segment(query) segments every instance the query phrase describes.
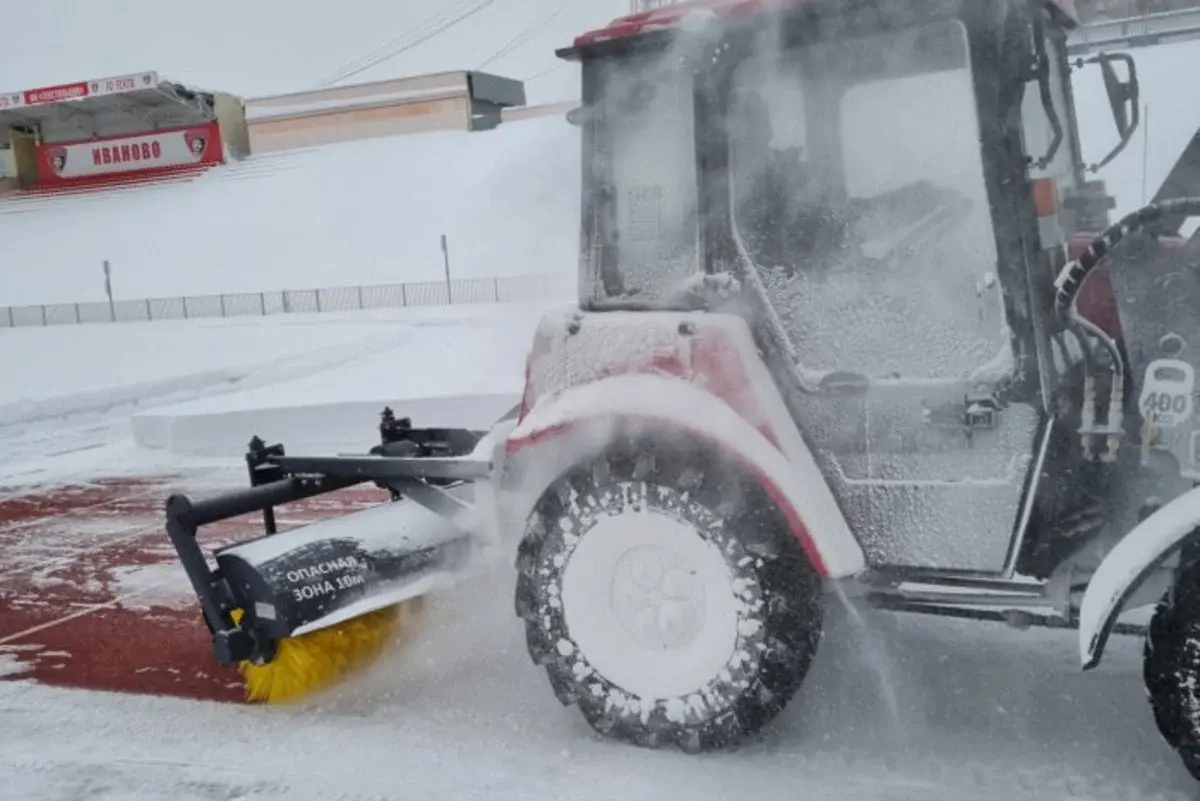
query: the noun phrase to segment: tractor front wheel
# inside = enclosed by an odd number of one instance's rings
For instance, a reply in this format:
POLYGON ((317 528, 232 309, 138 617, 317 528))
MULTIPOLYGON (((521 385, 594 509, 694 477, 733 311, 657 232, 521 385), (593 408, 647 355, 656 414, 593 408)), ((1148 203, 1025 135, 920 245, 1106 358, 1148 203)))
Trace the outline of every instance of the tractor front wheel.
POLYGON ((822 614, 820 580, 780 513, 760 485, 732 462, 707 449, 667 438, 628 436, 561 476, 540 498, 528 520, 518 557, 517 612, 525 621, 529 654, 546 669, 552 687, 563 704, 575 704, 595 731, 612 738, 647 747, 673 746, 691 752, 730 746, 775 719, 799 688, 819 644, 822 614))
POLYGON ((1186 768, 1193 777, 1200 781, 1200 564, 1194 564, 1186 569, 1181 569, 1172 592, 1159 602, 1150 622, 1144 646, 1144 678, 1157 727, 1163 737, 1179 754, 1186 768))

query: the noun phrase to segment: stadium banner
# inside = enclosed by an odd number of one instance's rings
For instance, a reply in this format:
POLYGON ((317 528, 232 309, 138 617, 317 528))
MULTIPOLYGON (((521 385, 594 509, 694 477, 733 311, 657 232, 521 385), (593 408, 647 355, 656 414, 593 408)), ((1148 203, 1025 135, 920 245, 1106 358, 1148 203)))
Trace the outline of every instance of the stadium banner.
POLYGON ((0 93, 0 109, 19 108, 82 100, 90 98, 116 95, 154 88, 159 85, 159 78, 156 72, 145 72, 131 74, 18 91, 0 93))
POLYGON ((219 124, 212 122, 202 125, 159 131, 133 136, 100 138, 67 143, 44 144, 38 146, 38 183, 44 185, 67 184, 83 180, 193 166, 221 164, 224 160, 219 124))

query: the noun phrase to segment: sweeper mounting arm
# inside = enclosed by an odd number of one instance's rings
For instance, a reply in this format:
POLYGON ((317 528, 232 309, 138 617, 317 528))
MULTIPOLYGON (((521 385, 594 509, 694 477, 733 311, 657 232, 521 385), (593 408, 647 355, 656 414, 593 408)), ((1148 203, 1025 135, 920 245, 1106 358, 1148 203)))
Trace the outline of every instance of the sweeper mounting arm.
POLYGON ((457 559, 467 535, 454 521, 469 506, 455 489, 491 475, 490 457, 473 455, 483 433, 457 429, 413 429, 408 418, 397 419, 385 408, 380 426, 381 443, 366 454, 342 456, 287 456, 282 445, 267 446, 259 437, 252 438, 246 458, 251 486, 201 501, 173 494, 166 503, 166 530, 200 602, 205 620, 212 632, 215 657, 223 664, 270 661, 277 640, 322 626, 325 619, 387 596, 398 583, 411 583, 457 559), (279 534, 274 507, 369 482, 388 490, 393 503, 353 513, 336 521, 324 521, 279 534), (216 551, 217 568, 211 567, 196 539, 201 527, 255 512, 263 512, 264 536, 216 551), (296 576, 320 579, 301 586, 287 580, 296 576))

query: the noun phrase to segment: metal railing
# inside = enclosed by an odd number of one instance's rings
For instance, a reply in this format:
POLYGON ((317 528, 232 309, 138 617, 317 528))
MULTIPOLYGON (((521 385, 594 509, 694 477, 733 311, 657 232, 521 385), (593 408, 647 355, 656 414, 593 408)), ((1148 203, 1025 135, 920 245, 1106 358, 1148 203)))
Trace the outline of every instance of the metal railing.
POLYGON ((1067 50, 1070 55, 1089 55, 1102 49, 1137 48, 1195 40, 1200 37, 1200 5, 1152 14, 1105 19, 1087 24, 1069 34, 1067 50))
POLYGON ((178 297, 15 306, 0 306, 0 328, 226 317, 259 316, 293 313, 314 313, 412 307, 521 302, 572 298, 575 292, 575 277, 571 275, 535 275, 530 275, 426 282, 347 286, 300 290, 287 290, 178 297))

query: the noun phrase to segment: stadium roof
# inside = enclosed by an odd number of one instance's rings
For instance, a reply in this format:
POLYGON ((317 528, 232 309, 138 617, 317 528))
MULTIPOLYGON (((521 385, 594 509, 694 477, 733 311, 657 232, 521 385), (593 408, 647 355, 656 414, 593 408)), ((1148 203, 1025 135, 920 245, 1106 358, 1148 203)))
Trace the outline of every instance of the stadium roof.
POLYGON ((39 128, 46 142, 197 124, 214 119, 212 95, 161 79, 155 71, 137 73, 30 89, 0 92, 0 146, 9 145, 10 128, 39 128))

